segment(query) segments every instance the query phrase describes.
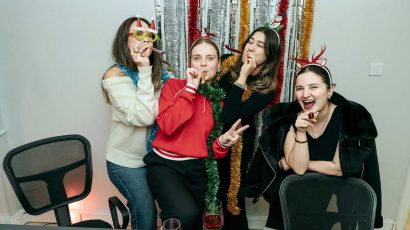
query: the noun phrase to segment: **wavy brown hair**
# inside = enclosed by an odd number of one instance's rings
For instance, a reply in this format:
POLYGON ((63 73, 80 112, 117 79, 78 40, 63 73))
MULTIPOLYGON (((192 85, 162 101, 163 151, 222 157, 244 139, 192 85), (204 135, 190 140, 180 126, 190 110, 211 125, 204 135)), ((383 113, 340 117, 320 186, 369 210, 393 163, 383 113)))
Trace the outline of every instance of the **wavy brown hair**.
MULTIPOLYGON (((281 48, 279 38, 277 32, 270 28, 266 27, 259 27, 252 32, 247 38, 243 45, 242 44, 241 50, 243 51, 246 45, 252 37, 256 32, 262 32, 265 36, 265 41, 264 45, 266 60, 260 72, 255 77, 249 78, 248 87, 250 87, 255 91, 264 94, 272 92, 276 90, 278 84, 277 73, 278 68, 280 59, 281 52, 281 48)), ((243 64, 242 57, 242 53, 238 59, 230 69, 231 77, 231 81, 233 82, 237 80, 239 76, 240 71, 243 64)))
MULTIPOLYGON (((138 17, 131 17, 122 22, 117 31, 112 45, 112 57, 115 63, 120 64, 129 68, 134 72, 138 72, 137 64, 133 62, 130 51, 127 44, 128 40, 129 32, 132 23, 136 21, 138 17)), ((152 66, 153 66, 151 79, 155 89, 159 89, 161 86, 162 66, 161 55, 153 51, 149 58, 152 66)), ((161 43, 159 39, 153 43, 153 47, 161 50, 161 43)), ((103 87, 103 93, 108 104, 109 102, 108 95, 103 87)), ((150 25, 149 21, 144 18, 139 18, 148 25, 150 25)), ((112 65, 109 69, 114 66, 116 65, 112 65)))

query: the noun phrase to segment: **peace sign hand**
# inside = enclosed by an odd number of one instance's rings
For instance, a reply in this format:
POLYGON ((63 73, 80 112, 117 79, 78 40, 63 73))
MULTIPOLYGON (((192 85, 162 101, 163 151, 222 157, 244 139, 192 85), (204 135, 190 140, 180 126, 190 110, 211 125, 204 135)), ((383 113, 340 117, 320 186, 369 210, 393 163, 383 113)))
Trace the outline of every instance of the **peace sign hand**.
POLYGON ((238 128, 239 124, 240 126, 241 119, 238 119, 231 127, 230 129, 219 137, 219 141, 223 146, 230 147, 238 140, 243 131, 250 127, 248 126, 250 125, 246 125, 238 128))

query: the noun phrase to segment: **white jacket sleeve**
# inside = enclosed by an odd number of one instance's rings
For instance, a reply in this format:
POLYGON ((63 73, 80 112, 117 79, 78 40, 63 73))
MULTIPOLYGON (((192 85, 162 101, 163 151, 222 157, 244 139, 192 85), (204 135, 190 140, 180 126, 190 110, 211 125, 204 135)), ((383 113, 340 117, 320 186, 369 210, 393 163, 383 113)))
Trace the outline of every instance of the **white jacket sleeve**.
POLYGON ((114 77, 103 80, 103 88, 107 91, 113 110, 113 120, 129 125, 138 126, 148 126, 153 124, 158 113, 158 101, 155 96, 154 89, 151 78, 152 70, 152 66, 148 67, 139 67, 139 77, 137 85, 136 87, 129 76, 119 77, 114 77))

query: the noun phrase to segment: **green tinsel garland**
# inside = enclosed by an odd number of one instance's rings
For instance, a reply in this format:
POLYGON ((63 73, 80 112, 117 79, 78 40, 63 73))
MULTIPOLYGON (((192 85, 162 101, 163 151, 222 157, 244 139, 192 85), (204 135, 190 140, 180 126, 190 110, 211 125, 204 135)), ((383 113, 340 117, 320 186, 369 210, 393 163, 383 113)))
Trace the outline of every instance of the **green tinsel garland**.
POLYGON ((220 116, 222 111, 221 101, 225 96, 225 91, 218 86, 217 82, 214 82, 210 84, 203 84, 199 86, 198 91, 207 98, 211 101, 211 105, 213 114, 214 126, 209 135, 207 141, 208 157, 205 161, 205 165, 208 178, 207 186, 207 190, 205 196, 206 201, 211 205, 210 208, 212 210, 216 210, 216 198, 218 190, 219 184, 219 174, 216 161, 214 158, 213 150, 212 148, 214 140, 219 137, 222 133, 223 129, 223 125, 220 120, 220 116))

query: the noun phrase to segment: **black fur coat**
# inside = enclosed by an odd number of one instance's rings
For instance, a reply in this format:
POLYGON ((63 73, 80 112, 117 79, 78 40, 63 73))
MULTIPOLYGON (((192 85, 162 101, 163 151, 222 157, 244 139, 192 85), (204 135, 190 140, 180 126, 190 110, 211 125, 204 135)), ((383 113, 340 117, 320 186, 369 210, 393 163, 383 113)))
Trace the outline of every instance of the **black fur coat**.
MULTIPOLYGON (((339 153, 340 161, 343 177, 359 177, 366 181, 374 190, 377 196, 377 203, 375 227, 381 227, 383 224, 383 219, 381 215, 381 189, 379 168, 375 140, 377 136, 377 131, 370 113, 360 104, 347 100, 339 94, 334 92, 330 100, 340 108, 342 112, 342 120, 339 144, 339 153)), ((298 103, 296 101, 289 103, 281 103, 274 106, 267 112, 264 118, 264 128, 261 136, 259 140, 259 146, 250 165, 247 176, 247 186, 243 191, 247 197, 254 197, 254 203, 262 196, 270 203, 279 198, 278 194, 280 184, 284 178, 292 172, 285 172, 278 167, 278 162, 284 154, 283 146, 290 127, 294 123, 301 108, 298 103)))

